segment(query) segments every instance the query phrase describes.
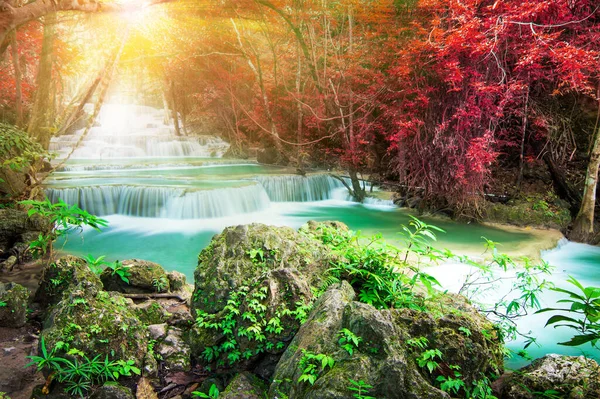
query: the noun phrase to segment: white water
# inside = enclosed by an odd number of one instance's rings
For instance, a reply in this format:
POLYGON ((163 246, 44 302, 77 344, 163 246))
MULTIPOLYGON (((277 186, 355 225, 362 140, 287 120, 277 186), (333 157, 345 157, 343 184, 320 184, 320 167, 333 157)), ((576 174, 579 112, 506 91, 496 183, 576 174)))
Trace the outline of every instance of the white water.
POLYGON ((194 219, 215 218, 259 211, 269 207, 270 201, 262 186, 255 184, 242 187, 192 191, 185 189, 173 187, 119 186, 99 186, 57 189, 48 188, 46 193, 51 202, 57 202, 59 198, 69 204, 76 204, 83 209, 98 216, 103 216, 116 214, 130 216, 156 218, 181 219, 194 219))
POLYGON ((341 184, 336 184, 337 180, 327 175, 316 175, 305 177, 304 176, 262 176, 255 178, 256 182, 239 187, 233 187, 205 190, 196 190, 174 187, 128 185, 106 185, 66 188, 47 188, 46 193, 51 202, 56 202, 60 199, 69 204, 74 204, 91 213, 100 216, 117 214, 129 216, 176 219, 193 219, 214 218, 256 212, 268 208, 271 202, 314 202, 332 198, 334 192, 340 188, 341 184))
POLYGON ((292 175, 274 176, 259 176, 255 178, 264 188, 272 201, 277 202, 309 202, 330 199, 334 190, 343 186, 341 182, 330 176, 323 174, 305 177, 292 175))
MULTIPOLYGON (((229 145, 220 138, 213 136, 176 136, 174 126, 164 124, 164 111, 145 106, 122 104, 104 104, 96 120, 96 126, 92 127, 87 135, 72 155, 70 159, 102 159, 125 158, 158 157, 221 157, 229 145)), ((63 158, 77 143, 84 132, 83 128, 72 135, 64 135, 51 139, 50 150, 59 153, 59 158, 63 158)))

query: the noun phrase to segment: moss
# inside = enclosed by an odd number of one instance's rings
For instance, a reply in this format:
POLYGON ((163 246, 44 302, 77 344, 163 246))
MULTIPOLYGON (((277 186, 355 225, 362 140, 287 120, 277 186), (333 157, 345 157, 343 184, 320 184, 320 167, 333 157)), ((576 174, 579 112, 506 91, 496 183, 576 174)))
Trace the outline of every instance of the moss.
POLYGON ((26 322, 27 308, 29 296, 29 291, 24 287, 18 284, 12 283, 4 284, 0 283, 0 327, 18 328, 23 326, 26 322))
POLYGON ((486 221, 523 226, 553 228, 561 230, 565 230, 571 222, 571 216, 568 207, 559 200, 554 197, 547 198, 538 195, 512 200, 506 204, 496 203, 486 203, 484 211, 484 217, 486 221))
POLYGON ((89 296, 93 296, 102 289, 102 284, 100 280, 91 270, 84 259, 73 256, 65 256, 52 263, 47 265, 43 268, 38 289, 35 295, 35 301, 45 306, 49 306, 58 303, 62 298, 65 293, 76 289, 81 290, 89 291, 89 296))
POLYGON ((165 323, 171 315, 171 314, 164 309, 158 302, 152 300, 146 301, 134 307, 133 310, 137 317, 146 325, 159 324, 165 323))
POLYGON ((45 322, 45 328, 42 333, 48 347, 53 347, 60 341, 67 343, 71 348, 75 348, 83 352, 91 358, 99 354, 125 360, 136 360, 139 366, 147 350, 147 331, 144 325, 130 309, 132 302, 115 293, 100 292, 94 296, 88 296, 84 290, 74 290, 65 294, 63 298, 52 310, 45 322))

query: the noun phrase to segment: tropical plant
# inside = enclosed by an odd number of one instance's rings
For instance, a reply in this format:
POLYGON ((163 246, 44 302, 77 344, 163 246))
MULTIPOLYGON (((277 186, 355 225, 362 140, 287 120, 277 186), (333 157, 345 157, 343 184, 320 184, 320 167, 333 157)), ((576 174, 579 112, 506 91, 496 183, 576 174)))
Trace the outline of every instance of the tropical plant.
POLYGON ((351 391, 354 392, 353 397, 356 399, 376 399, 375 397, 367 395, 370 392, 368 391, 374 387, 368 384, 362 380, 357 381, 352 379, 348 379, 351 385, 347 388, 351 391))
POLYGON ((204 393, 199 391, 196 391, 192 392, 192 396, 208 399, 218 399, 220 392, 218 388, 215 384, 212 384, 210 388, 208 393, 204 393))
POLYGON ((600 288, 596 287, 584 287, 578 280, 571 276, 566 281, 574 286, 576 290, 570 290, 557 287, 552 288, 553 291, 568 295, 567 298, 559 300, 558 303, 563 304, 568 304, 568 307, 562 308, 543 308, 536 313, 550 312, 548 311, 567 313, 552 316, 547 320, 546 327, 551 325, 555 328, 564 327, 574 330, 577 333, 567 341, 559 343, 560 345, 571 346, 577 346, 589 343, 596 348, 600 337, 600 288))
POLYGON ((103 227, 108 225, 107 221, 89 213, 81 209, 75 205, 69 205, 61 200, 54 204, 46 198, 44 201, 29 200, 21 201, 20 204, 29 208, 28 212, 28 216, 39 215, 47 219, 51 224, 51 229, 49 233, 44 233, 36 240, 30 244, 30 248, 39 255, 45 255, 47 252, 52 253, 52 243, 56 238, 61 237, 73 232, 82 232, 85 225, 99 231, 103 227))

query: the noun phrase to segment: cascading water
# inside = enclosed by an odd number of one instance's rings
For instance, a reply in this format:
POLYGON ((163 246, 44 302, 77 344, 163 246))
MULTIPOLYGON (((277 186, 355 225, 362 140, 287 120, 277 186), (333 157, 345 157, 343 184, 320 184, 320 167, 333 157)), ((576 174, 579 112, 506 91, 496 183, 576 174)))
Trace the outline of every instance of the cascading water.
POLYGON ((114 186, 94 186, 88 187, 47 189, 46 193, 51 202, 56 202, 60 199, 69 204, 75 204, 93 214, 103 216, 115 214, 140 217, 179 219, 204 219, 230 216, 242 213, 248 213, 260 211, 266 209, 270 203, 269 198, 263 188, 258 183, 242 187, 191 191, 186 189, 170 187, 114 186))
POLYGON ((332 194, 335 189, 343 187, 343 184, 338 180, 330 176, 322 174, 304 177, 292 175, 276 176, 260 176, 255 178, 265 189, 271 201, 278 202, 309 202, 325 200, 332 198, 332 194))
MULTIPOLYGON (((161 157, 221 157, 229 145, 220 138, 213 136, 176 136, 174 127, 164 123, 164 111, 145 106, 122 104, 106 104, 102 108, 96 121, 96 126, 92 127, 87 135, 72 155, 70 159, 100 159, 123 158, 161 157)), ((81 129, 73 134, 60 136, 53 138, 50 144, 50 150, 59 153, 59 158, 64 157, 79 140, 85 130, 81 129)))

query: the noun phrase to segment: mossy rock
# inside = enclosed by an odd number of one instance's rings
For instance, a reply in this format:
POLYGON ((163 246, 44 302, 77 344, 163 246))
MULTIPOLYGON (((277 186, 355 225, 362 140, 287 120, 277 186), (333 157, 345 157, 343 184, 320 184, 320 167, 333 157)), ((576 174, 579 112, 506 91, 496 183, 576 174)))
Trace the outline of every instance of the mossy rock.
POLYGON ((484 220, 492 222, 515 225, 522 227, 530 226, 535 227, 553 228, 564 231, 569 225, 571 221, 571 216, 568 205, 558 200, 546 201, 544 198, 536 197, 521 198, 509 201, 507 204, 497 203, 486 203, 484 209, 484 220))
POLYGON ((600 367, 593 359, 587 359, 583 356, 578 357, 550 354, 534 361, 529 365, 517 371, 503 377, 500 390, 502 399, 534 399, 538 397, 540 392, 555 391, 557 397, 573 399, 596 398, 600 397, 600 367))
POLYGON ((416 313, 403 309, 378 310, 369 305, 355 301, 355 292, 346 281, 329 288, 317 301, 306 322, 300 329, 279 362, 272 379, 268 397, 275 398, 284 395, 290 399, 317 399, 352 398, 353 392, 349 390, 350 380, 361 381, 373 386, 366 394, 379 398, 393 399, 450 398, 448 393, 441 391, 435 381, 441 372, 438 368, 432 374, 418 366, 416 359, 418 355, 406 340, 423 336, 429 339, 429 349, 437 348, 443 353, 443 360, 439 363, 459 365, 463 380, 468 383, 481 377, 482 373, 496 371, 501 345, 498 341, 488 341, 479 333, 473 332, 470 338, 458 339, 458 327, 465 325, 474 329, 492 326, 472 307, 464 307, 465 315, 449 320, 435 317, 425 312, 416 313), (298 381, 303 374, 301 360, 305 355, 306 351, 315 354, 324 354, 336 360, 333 367, 321 371, 314 385, 298 381), (339 344, 339 331, 345 328, 361 339, 358 347, 354 347, 352 355, 339 344), (411 319, 417 326, 411 326, 411 319))
POLYGON ((50 223, 45 219, 37 215, 29 217, 26 212, 18 209, 6 208, 0 210, 0 258, 7 258, 8 251, 17 244, 22 243, 29 243, 32 238, 37 238, 40 233, 49 231, 50 227, 50 223))
MULTIPOLYGON (((244 355, 245 363, 255 362, 263 354, 281 353, 286 343, 290 341, 300 325, 299 321, 290 313, 313 300, 312 288, 320 286, 332 259, 331 253, 321 242, 286 227, 275 227, 258 224, 226 228, 221 234, 215 236, 207 247, 200 253, 198 265, 195 271, 195 288, 192 300, 192 314, 194 318, 201 316, 219 323, 225 319, 232 317, 235 322, 236 347, 219 354, 226 356, 233 351, 244 355), (265 333, 265 339, 258 339, 250 333, 244 333, 255 326, 262 326, 258 334, 265 332, 266 323, 276 321, 282 328, 276 333, 265 333), (228 314, 239 311, 235 316, 228 314)), ((193 355, 200 361, 206 348, 203 343, 223 344, 229 338, 218 328, 212 329, 199 327, 190 334, 193 355)), ((228 356, 227 363, 239 363, 237 358, 232 361, 228 356)))
POLYGON ((155 345, 154 352, 158 355, 164 370, 171 372, 175 372, 179 371, 188 372, 191 370, 191 351, 189 346, 183 338, 183 331, 174 327, 169 327, 166 332, 166 335, 155 345))
POLYGON ((12 283, 0 283, 0 327, 19 328, 25 325, 27 317, 27 308, 29 297, 29 291, 24 287, 18 284, 12 283))
POLYGON ((149 300, 143 302, 139 304, 134 305, 132 308, 137 317, 145 324, 149 325, 158 324, 164 323, 168 321, 171 315, 160 303, 154 300, 149 300))
POLYGON ((174 292, 183 290, 187 285, 187 281, 186 276, 182 273, 176 271, 172 271, 167 273, 167 277, 169 282, 170 287, 170 291, 174 292))
POLYGON ((159 265, 149 261, 133 259, 122 261, 122 266, 126 268, 128 273, 127 277, 128 281, 124 281, 121 277, 108 268, 104 270, 100 276, 105 290, 130 294, 143 293, 161 293, 168 292, 170 288, 170 284, 166 271, 159 265))
POLYGON ((41 386, 36 386, 33 390, 30 398, 33 399, 71 399, 74 397, 70 394, 65 392, 62 386, 58 385, 54 385, 49 393, 43 393, 43 385, 39 385, 41 386))
POLYGON ((142 366, 141 362, 147 352, 148 334, 146 327, 135 314, 131 308, 133 304, 131 300, 124 298, 119 293, 101 291, 91 296, 89 291, 76 288, 65 293, 61 301, 52 308, 44 323, 44 329, 41 335, 44 339, 48 348, 52 348, 60 341, 67 343, 71 348, 75 348, 81 351, 90 358, 100 354, 103 358, 106 354, 112 359, 135 360, 138 367, 142 366))
POLYGON ((226 399, 261 399, 265 397, 266 390, 266 386, 262 380, 250 373, 246 372, 242 372, 234 377, 223 392, 219 396, 219 398, 226 399))
POLYGON ((75 290, 82 291, 86 291, 86 296, 93 297, 102 289, 102 284, 98 276, 93 273, 84 259, 69 255, 61 258, 44 266, 40 280, 38 289, 36 291, 34 300, 45 307, 53 305, 59 302, 62 298, 65 292, 75 290))
POLYGON ((115 382, 107 382, 98 388, 90 395, 90 399, 135 399, 135 397, 130 389, 115 382))

